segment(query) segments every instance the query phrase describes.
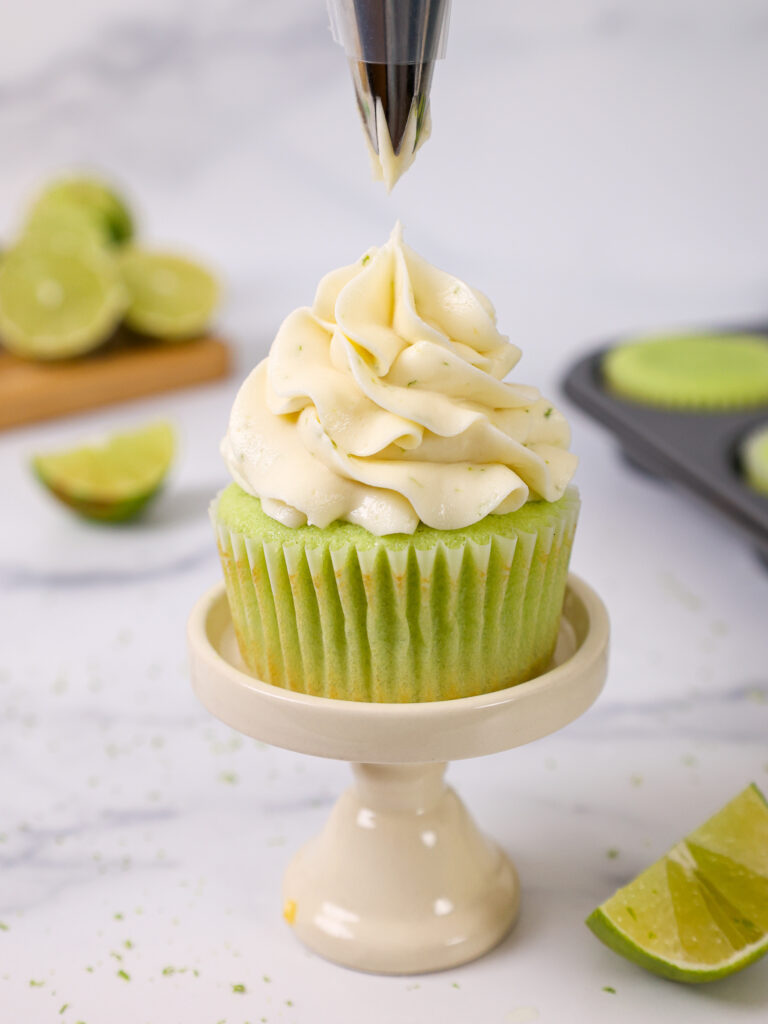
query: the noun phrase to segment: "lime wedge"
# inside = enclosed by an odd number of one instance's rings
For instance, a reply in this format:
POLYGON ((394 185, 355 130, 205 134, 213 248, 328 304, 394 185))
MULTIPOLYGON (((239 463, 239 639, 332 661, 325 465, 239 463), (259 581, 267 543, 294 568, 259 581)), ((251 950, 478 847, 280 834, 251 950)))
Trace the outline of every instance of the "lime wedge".
POLYGON ((200 335, 209 324, 218 299, 218 286, 216 280, 206 268, 184 257, 170 253, 131 249, 121 257, 120 265, 130 298, 126 318, 128 326, 141 333, 162 339, 179 340, 200 335))
POLYGON ((696 983, 719 979, 740 970, 768 952, 768 803, 754 783, 637 877, 590 914, 586 923, 599 939, 616 952, 655 973, 677 981, 696 983))
POLYGON ((54 182, 45 189, 30 210, 29 222, 45 218, 64 208, 77 211, 83 218, 89 220, 105 241, 119 246, 130 240, 134 233, 133 219, 126 202, 112 187, 97 179, 86 177, 70 177, 54 182))
POLYGON ((111 522, 124 521, 136 515, 159 489, 169 469, 174 451, 174 433, 170 424, 163 421, 148 425, 135 431, 113 435, 100 444, 57 453, 36 455, 32 461, 33 470, 48 490, 64 503, 86 517, 111 522))
POLYGON ((126 295, 112 259, 100 251, 57 252, 33 245, 21 244, 5 256, 0 267, 0 338, 5 347, 17 355, 40 359, 55 359, 72 357, 94 349, 111 335, 124 312, 126 295))

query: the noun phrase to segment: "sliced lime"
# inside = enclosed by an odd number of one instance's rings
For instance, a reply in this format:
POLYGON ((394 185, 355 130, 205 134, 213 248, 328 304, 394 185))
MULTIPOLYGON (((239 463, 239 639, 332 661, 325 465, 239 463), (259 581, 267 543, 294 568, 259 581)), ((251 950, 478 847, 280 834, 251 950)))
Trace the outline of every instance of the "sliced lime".
POLYGON ((88 177, 70 177, 56 181, 47 187, 34 204, 29 215, 29 222, 54 214, 63 208, 73 209, 89 220, 106 241, 120 245, 130 240, 135 232, 131 213, 125 201, 111 186, 100 180, 88 177))
POLYGON ((43 247, 21 244, 5 256, 0 266, 0 339, 11 352, 28 358, 55 359, 72 357, 92 350, 112 334, 125 309, 126 294, 112 259, 97 250, 66 253, 47 250, 43 247))
POLYGON ((628 959, 657 974, 678 981, 698 983, 718 979, 738 971, 768 952, 768 805, 758 788, 752 784, 700 827, 671 849, 667 854, 607 900, 588 917, 586 923, 605 944, 628 959))
POLYGON ((218 300, 218 286, 216 280, 206 268, 184 257, 171 253, 131 249, 122 255, 120 265, 130 298, 126 318, 127 325, 141 333, 162 339, 179 340, 199 335, 207 328, 218 300))
POLYGON ((170 467, 175 447, 173 427, 165 421, 151 424, 134 431, 112 435, 100 444, 34 457, 32 463, 35 473, 52 494, 85 517, 114 522, 126 520, 136 515, 159 489, 170 467))
POLYGON ((768 494, 768 424, 765 424, 750 433, 743 445, 741 451, 741 459, 747 480, 755 490, 768 494))
POLYGON ((105 243, 105 236, 99 224, 82 208, 69 204, 49 204, 40 205, 34 209, 27 221, 20 241, 24 244, 30 243, 36 247, 66 254, 82 251, 83 248, 103 247, 105 243))

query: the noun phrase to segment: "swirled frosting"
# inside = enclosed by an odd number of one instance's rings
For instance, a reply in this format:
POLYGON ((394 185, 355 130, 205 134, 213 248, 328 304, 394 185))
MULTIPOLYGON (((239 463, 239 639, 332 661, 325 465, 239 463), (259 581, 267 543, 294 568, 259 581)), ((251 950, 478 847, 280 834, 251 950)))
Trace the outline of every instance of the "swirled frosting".
POLYGON ((358 262, 332 272, 321 280, 312 307, 295 310, 281 325, 268 356, 247 377, 236 398, 221 452, 235 481, 247 492, 260 498, 265 512, 291 528, 308 523, 322 527, 342 518, 378 535, 413 532, 420 521, 438 529, 464 528, 490 514, 512 512, 530 499, 558 500, 574 473, 577 458, 567 450, 570 438, 566 419, 534 388, 502 380, 520 359, 521 351, 497 330, 494 308, 482 293, 431 265, 404 244, 399 224, 385 245, 368 250, 358 262))

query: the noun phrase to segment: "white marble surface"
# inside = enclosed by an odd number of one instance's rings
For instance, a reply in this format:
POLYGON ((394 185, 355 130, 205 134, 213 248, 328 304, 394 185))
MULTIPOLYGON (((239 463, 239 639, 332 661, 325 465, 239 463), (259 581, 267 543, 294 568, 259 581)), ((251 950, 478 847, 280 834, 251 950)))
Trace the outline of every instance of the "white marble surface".
MULTIPOLYGON (((525 887, 521 922, 500 948, 477 964, 439 975, 409 979, 368 977, 334 968, 302 950, 280 918, 279 878, 290 852, 317 830, 349 775, 346 766, 255 745, 213 721, 192 697, 185 663, 184 624, 191 603, 220 575, 205 514, 207 499, 225 480, 216 448, 238 377, 224 384, 4 434, 0 439, 0 923, 0 1020, 5 1024, 257 1024, 529 1022, 763 1021, 768 1007, 768 964, 698 991, 665 983, 620 960, 594 940, 581 922, 592 907, 753 779, 768 788, 768 573, 719 520, 665 488, 626 469, 606 434, 571 409, 584 504, 573 567, 598 588, 613 615, 614 643, 610 683, 595 709, 562 733, 520 750, 450 767, 450 777, 480 821, 514 855, 525 887), (126 529, 102 529, 73 520, 41 493, 24 465, 29 452, 160 413, 176 420, 183 446, 171 484, 144 521, 126 529)), ((565 365, 593 338, 641 326, 761 316, 768 310, 768 130, 766 118, 768 11, 764 2, 582 0, 456 2, 448 59, 438 70, 433 97, 434 136, 390 199, 370 181, 343 58, 328 38, 321 0, 187 2, 31 0, 0 12, 0 227, 7 235, 30 188, 62 165, 94 164, 119 177, 137 199, 150 239, 178 241, 213 258, 230 286, 223 321, 240 352, 239 375, 263 354, 283 314, 311 297, 318 276, 384 238, 398 215, 418 250, 489 292, 503 326, 525 350, 520 376, 553 392, 565 365)))

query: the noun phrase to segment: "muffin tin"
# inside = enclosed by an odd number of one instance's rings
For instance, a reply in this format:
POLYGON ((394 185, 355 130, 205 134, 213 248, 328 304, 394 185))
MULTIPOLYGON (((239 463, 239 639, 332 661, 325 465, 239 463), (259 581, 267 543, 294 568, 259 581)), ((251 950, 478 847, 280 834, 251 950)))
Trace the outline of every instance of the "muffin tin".
MULTIPOLYGON (((643 470, 677 485, 719 512, 749 540, 768 565, 768 497, 754 490, 744 479, 739 463, 739 448, 748 435, 760 425, 768 423, 768 405, 727 412, 695 412, 674 410, 623 399, 609 392, 604 385, 601 366, 604 356, 615 345, 641 339, 622 338, 591 352, 572 366, 563 381, 564 393, 578 406, 607 427, 617 438, 628 461, 643 470)), ((695 333, 763 335, 768 340, 768 324, 732 329, 699 331, 695 333)))

